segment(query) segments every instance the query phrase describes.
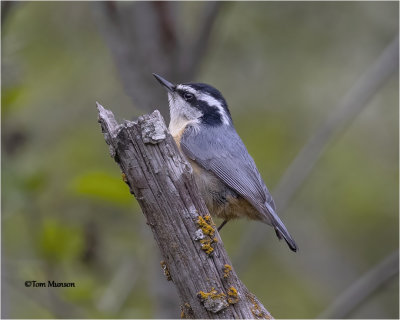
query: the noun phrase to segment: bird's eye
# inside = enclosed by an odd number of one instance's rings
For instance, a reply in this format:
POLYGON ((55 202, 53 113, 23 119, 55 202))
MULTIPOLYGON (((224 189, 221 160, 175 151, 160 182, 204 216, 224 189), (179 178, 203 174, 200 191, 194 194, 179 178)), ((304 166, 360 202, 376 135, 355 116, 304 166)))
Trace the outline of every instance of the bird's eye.
POLYGON ((185 92, 183 96, 183 98, 187 101, 189 101, 193 99, 194 95, 190 93, 186 92, 185 92))

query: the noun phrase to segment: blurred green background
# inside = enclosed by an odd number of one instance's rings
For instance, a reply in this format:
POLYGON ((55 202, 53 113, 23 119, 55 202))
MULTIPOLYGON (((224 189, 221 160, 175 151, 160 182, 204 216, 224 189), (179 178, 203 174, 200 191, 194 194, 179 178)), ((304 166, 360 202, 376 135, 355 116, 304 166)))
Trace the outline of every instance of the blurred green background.
MULTIPOLYGON (((116 55, 100 3, 78 2, 21 2, 2 9, 2 318, 179 318, 179 303, 174 286, 165 280, 159 262, 161 258, 138 205, 122 181, 119 169, 110 156, 97 121, 95 100, 112 109, 119 119, 131 119, 158 106, 166 109, 167 97, 150 73, 171 74, 172 80, 207 82, 221 90, 228 102, 236 127, 272 193, 285 171, 307 140, 328 116, 353 84, 373 63, 398 32, 398 2, 236 2, 223 4, 213 25, 207 50, 202 54, 198 70, 190 78, 182 79, 184 74, 173 76, 174 64, 153 70, 155 63, 141 73, 143 102, 157 94, 163 98, 145 105, 132 100, 124 89, 129 83, 116 65, 116 55), (76 282, 76 288, 25 288, 26 280, 76 282)), ((315 318, 360 277, 398 248, 398 89, 398 71, 395 71, 351 124, 328 145, 310 175, 285 210, 279 213, 301 250, 293 255, 282 242, 278 242, 272 229, 255 227, 252 221, 235 221, 225 226, 221 236, 240 278, 276 318, 315 318), (265 231, 264 242, 250 255, 242 257, 243 238, 250 230, 265 231)), ((399 318, 398 276, 394 276, 346 316, 354 318, 399 318)), ((168 4, 172 17, 182 23, 176 33, 186 37, 179 50, 184 50, 193 38, 204 2, 168 4)), ((138 3, 114 3, 106 10, 127 13, 123 16, 113 15, 114 20, 140 9, 138 3)), ((144 38, 132 40, 134 45, 142 45, 144 38)))

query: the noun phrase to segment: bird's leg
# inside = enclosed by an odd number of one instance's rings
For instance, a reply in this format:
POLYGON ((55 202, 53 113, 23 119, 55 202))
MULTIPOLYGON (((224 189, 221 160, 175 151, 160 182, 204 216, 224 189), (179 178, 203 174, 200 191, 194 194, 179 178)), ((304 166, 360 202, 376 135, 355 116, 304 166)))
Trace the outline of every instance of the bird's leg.
POLYGON ((218 228, 217 229, 219 233, 220 231, 224 225, 228 222, 228 220, 224 220, 218 228))

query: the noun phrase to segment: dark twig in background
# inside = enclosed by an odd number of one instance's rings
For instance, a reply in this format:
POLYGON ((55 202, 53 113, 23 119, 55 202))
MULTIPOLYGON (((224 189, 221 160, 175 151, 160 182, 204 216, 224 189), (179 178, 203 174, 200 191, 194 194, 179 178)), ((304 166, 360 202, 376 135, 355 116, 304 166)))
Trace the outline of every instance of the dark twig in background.
POLYGON ((201 20, 197 29, 197 33, 190 39, 185 40, 185 46, 182 46, 181 60, 184 62, 181 66, 182 76, 187 78, 183 81, 190 81, 196 76, 201 62, 204 58, 207 50, 213 28, 222 6, 226 5, 226 3, 218 1, 217 2, 212 1, 208 2, 205 2, 201 20))
POLYGON ((18 2, 14 1, 1 1, 1 24, 3 28, 4 26, 4 24, 8 16, 15 4, 18 4, 18 2))
POLYGON ((117 67, 126 91, 134 103, 136 107, 149 111, 157 105, 164 117, 169 118, 168 110, 164 102, 165 94, 160 90, 152 90, 150 94, 149 89, 155 86, 153 79, 147 75, 157 72, 173 82, 184 82, 193 81, 205 56, 211 36, 213 27, 224 3, 211 1, 203 4, 203 13, 194 34, 185 34, 180 19, 177 14, 183 3, 165 2, 101 2, 94 4, 98 23, 116 62, 117 67))

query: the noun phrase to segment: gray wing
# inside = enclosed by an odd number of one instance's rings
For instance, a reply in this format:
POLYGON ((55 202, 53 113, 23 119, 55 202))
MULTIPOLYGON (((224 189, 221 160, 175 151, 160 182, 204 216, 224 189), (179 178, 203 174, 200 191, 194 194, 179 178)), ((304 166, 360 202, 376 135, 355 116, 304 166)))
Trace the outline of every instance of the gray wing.
POLYGON ((192 128, 187 128, 184 133, 180 142, 182 150, 186 156, 193 160, 207 170, 211 171, 227 185, 247 200, 256 208, 263 207, 266 201, 275 211, 275 205, 271 196, 261 177, 252 157, 250 156, 241 139, 233 128, 228 127, 223 129, 212 127, 198 131, 192 128))
POLYGON ((274 228, 279 238, 283 237, 286 241, 291 249, 296 251, 297 247, 284 225, 275 212, 275 204, 252 158, 249 154, 241 139, 233 127, 208 127, 201 130, 197 130, 191 127, 187 127, 180 142, 181 148, 185 155, 207 170, 211 171, 227 185, 248 201, 259 211, 262 216, 262 220, 271 224, 274 228))

